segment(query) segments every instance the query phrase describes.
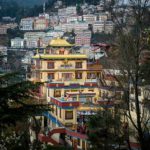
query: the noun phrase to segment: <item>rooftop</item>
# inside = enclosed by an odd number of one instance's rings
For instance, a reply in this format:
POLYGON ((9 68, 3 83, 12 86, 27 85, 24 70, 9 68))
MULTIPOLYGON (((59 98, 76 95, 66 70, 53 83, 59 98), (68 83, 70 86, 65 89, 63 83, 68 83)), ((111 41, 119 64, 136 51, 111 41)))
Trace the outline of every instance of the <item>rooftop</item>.
POLYGON ((51 40, 52 41, 48 44, 51 46, 56 47, 71 47, 74 45, 72 44, 71 44, 64 39, 58 38, 51 40))
POLYGON ((52 54, 54 55, 50 54, 38 54, 32 57, 35 59, 40 59, 38 58, 45 59, 87 59, 87 56, 83 54, 74 54, 62 55, 52 54))

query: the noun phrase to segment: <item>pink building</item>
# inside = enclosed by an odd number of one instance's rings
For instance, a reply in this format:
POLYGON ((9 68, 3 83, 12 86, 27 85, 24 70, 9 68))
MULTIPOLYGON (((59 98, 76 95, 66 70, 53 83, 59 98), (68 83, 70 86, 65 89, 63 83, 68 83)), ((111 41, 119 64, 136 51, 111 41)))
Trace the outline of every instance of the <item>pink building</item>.
POLYGON ((86 31, 78 32, 76 34, 75 40, 75 44, 79 46, 86 45, 90 45, 91 43, 91 31, 87 30, 86 31))
POLYGON ((49 20, 44 17, 39 17, 35 19, 34 24, 34 30, 44 30, 48 29, 49 25, 49 20))

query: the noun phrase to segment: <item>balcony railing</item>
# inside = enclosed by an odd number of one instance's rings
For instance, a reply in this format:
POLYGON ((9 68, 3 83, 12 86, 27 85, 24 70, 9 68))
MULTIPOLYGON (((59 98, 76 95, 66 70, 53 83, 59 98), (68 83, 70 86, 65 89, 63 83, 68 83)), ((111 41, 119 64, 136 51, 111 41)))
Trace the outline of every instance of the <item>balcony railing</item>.
POLYGON ((96 79, 75 79, 73 78, 69 79, 71 78, 65 79, 64 78, 57 80, 53 80, 52 83, 55 83, 67 81, 70 83, 74 83, 85 82, 98 82, 98 80, 96 79))

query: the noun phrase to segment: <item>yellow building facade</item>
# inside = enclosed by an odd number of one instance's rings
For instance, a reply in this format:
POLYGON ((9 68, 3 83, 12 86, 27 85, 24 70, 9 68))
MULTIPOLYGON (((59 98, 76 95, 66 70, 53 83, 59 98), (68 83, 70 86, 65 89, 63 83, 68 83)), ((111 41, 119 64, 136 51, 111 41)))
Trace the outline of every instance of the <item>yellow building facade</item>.
POLYGON ((72 45, 63 39, 58 39, 52 40, 47 49, 42 53, 37 53, 33 58, 32 75, 31 80, 37 82, 43 82, 43 86, 41 86, 40 91, 40 96, 45 98, 45 102, 51 104, 52 111, 45 113, 45 117, 47 118, 46 125, 51 131, 47 137, 41 134, 39 139, 43 142, 46 142, 54 144, 60 143, 60 138, 58 138, 61 134, 65 134, 65 138, 66 142, 76 148, 83 149, 88 149, 88 145, 86 139, 87 139, 86 132, 86 122, 84 119, 86 116, 91 115, 98 109, 98 102, 100 94, 98 81, 101 75, 102 66, 98 64, 94 63, 88 63, 88 57, 84 54, 72 53, 72 45), (53 133, 51 132, 53 128, 53 133), (59 129, 62 128, 62 130, 59 129))

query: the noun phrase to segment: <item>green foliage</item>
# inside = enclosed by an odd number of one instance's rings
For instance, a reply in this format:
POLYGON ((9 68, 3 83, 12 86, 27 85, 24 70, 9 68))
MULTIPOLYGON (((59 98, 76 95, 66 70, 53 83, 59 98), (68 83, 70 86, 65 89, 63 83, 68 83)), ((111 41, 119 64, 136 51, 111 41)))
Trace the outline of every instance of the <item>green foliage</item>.
POLYGON ((44 147, 44 150, 72 150, 72 148, 60 146, 55 147, 57 146, 55 146, 47 145, 45 149, 44 147))
POLYGON ((141 79, 143 80, 142 84, 147 85, 149 85, 150 83, 150 76, 149 78, 150 72, 150 61, 149 61, 147 62, 146 62, 142 65, 140 70, 141 74, 141 79))
MULTIPOLYGON (((28 150, 29 148, 29 129, 30 123, 28 119, 32 117, 36 122, 36 120, 35 116, 43 113, 43 111, 47 111, 50 110, 48 106, 43 104, 38 104, 34 98, 34 96, 38 90, 38 89, 41 84, 42 83, 33 83, 29 81, 25 81, 22 75, 18 73, 6 73, 8 74, 4 74, 0 75, 0 127, 0 140, 1 142, 3 138, 3 143, 0 143, 9 150, 28 150)), ((38 143, 36 140, 36 148, 38 143)), ((38 132, 40 129, 39 127, 38 132)))
POLYGON ((96 34, 92 34, 92 43, 109 43, 109 44, 113 42, 114 36, 112 34, 98 33, 94 33, 96 34))
POLYGON ((0 76, 0 96, 1 94, 0 101, 0 126, 3 127, 7 127, 12 124, 14 124, 19 120, 24 120, 25 118, 29 118, 30 116, 42 113, 44 110, 48 110, 48 106, 42 105, 37 104, 33 97, 34 93, 34 91, 36 91, 40 84, 41 83, 33 83, 29 81, 25 81, 21 78, 23 77, 17 73, 11 73, 7 74, 4 74, 0 76))
POLYGON ((101 150, 112 150, 114 144, 118 144, 118 145, 123 143, 123 135, 121 131, 121 124, 120 117, 119 113, 115 114, 110 110, 107 109, 103 111, 99 111, 95 116, 91 116, 89 119, 88 126, 89 130, 88 137, 89 135, 89 140, 92 145, 92 149, 97 150, 101 148, 101 150))

